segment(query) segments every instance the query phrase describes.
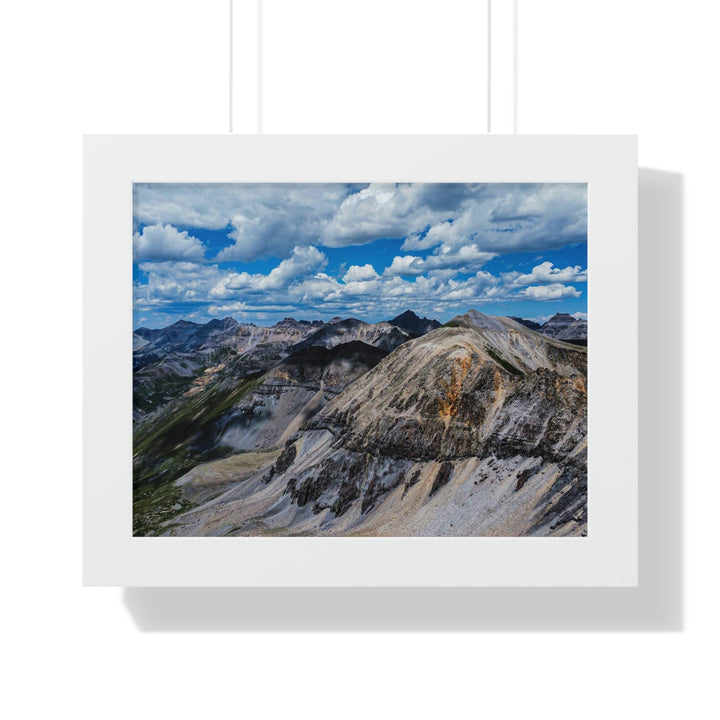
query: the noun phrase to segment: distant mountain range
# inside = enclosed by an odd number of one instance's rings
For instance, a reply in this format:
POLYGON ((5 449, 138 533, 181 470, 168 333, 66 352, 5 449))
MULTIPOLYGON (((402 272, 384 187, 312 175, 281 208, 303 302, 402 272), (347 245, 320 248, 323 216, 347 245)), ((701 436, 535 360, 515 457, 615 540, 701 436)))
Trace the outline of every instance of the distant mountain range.
POLYGON ((165 328, 157 329, 140 328, 133 333, 134 404, 134 417, 136 421, 187 391, 199 382, 205 382, 217 364, 231 362, 232 377, 241 377, 266 370, 292 353, 313 346, 332 347, 357 340, 390 352, 405 341, 422 334, 422 329, 440 326, 436 321, 421 318, 409 311, 398 317, 402 323, 413 330, 409 331, 392 321, 373 324, 352 318, 335 318, 328 323, 287 318, 270 327, 259 327, 250 323, 239 324, 233 317, 201 324, 181 320, 165 328))
POLYGON ((311 322, 286 319, 267 329, 228 318, 201 325, 182 321, 159 330, 138 329, 134 334, 134 533, 141 535, 574 535, 586 533, 586 350, 566 341, 587 338, 587 323, 560 313, 535 329, 524 320, 489 316, 471 310, 444 325, 407 311, 389 321, 370 324, 354 318, 311 322))
POLYGON ((575 344, 585 346, 587 343, 587 321, 582 319, 577 319, 571 315, 563 313, 558 313, 542 324, 529 320, 513 317, 512 319, 531 329, 541 333, 547 336, 575 344))

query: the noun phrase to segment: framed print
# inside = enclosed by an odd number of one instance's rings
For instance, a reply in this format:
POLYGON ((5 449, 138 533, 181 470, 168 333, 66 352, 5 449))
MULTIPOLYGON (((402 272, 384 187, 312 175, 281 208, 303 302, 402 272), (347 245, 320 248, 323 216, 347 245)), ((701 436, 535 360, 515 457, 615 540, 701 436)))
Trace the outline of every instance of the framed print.
POLYGON ((630 586, 637 585, 637 170, 635 137, 618 136, 87 136, 84 148, 84 578, 89 585, 328 586, 630 586))

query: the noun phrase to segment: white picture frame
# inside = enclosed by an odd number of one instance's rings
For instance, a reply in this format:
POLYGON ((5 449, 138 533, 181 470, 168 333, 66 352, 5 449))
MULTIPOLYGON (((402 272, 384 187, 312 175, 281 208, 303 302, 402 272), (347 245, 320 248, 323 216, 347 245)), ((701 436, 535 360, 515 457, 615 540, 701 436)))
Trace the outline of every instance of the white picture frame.
POLYGON ((84 584, 94 586, 497 587, 636 586, 638 582, 638 394, 637 139, 633 136, 239 136, 107 136, 84 137, 84 452, 84 584), (134 182, 232 183, 273 182, 372 182, 579 182, 588 184, 588 536, 568 538, 498 537, 389 538, 307 537, 160 538, 132 536, 132 204, 134 182))

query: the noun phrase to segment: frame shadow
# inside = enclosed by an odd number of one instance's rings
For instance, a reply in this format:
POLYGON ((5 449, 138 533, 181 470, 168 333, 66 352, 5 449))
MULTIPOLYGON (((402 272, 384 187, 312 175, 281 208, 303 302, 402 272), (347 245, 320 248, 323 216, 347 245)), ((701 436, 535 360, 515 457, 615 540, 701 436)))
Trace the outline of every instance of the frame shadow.
POLYGON ((639 169, 639 584, 638 588, 193 588, 124 588, 123 603, 141 631, 237 632, 274 631, 682 631, 683 627, 683 356, 683 175, 644 168, 639 169))

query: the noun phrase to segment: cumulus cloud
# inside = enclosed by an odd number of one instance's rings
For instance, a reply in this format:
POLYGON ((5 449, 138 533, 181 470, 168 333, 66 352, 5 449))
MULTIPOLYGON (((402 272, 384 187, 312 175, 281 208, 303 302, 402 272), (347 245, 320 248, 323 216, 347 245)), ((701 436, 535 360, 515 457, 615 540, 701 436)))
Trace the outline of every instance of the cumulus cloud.
POLYGON ((375 280, 380 277, 371 264, 366 264, 363 266, 358 266, 354 265, 349 267, 347 271, 342 278, 344 283, 357 282, 364 282, 372 280, 375 280))
POLYGON ((234 272, 228 273, 222 277, 210 292, 212 297, 225 297, 239 290, 256 292, 283 289, 310 273, 320 270, 327 264, 327 259, 324 253, 313 246, 299 247, 295 246, 289 258, 282 261, 266 275, 261 273, 252 274, 245 272, 240 273, 234 272))
POLYGON ((559 301, 583 295, 571 285, 587 281, 587 271, 579 266, 557 267, 543 259, 543 250, 586 240, 586 186, 577 184, 544 185, 406 184, 337 184, 175 185, 138 185, 135 190, 135 222, 144 228, 134 236, 135 257, 142 275, 135 287, 137 317, 158 317, 172 307, 186 318, 230 314, 242 319, 292 315, 303 317, 372 316, 389 317, 408 308, 425 315, 451 314, 498 303, 559 301), (505 272, 496 276, 487 271, 489 261, 503 254, 530 250, 539 255, 537 264, 528 272, 505 272), (214 257, 192 232, 178 231, 177 226, 225 230, 229 244, 214 257), (374 242, 381 246, 381 238, 394 239, 402 248, 397 255, 385 256, 387 245, 361 253, 337 249, 374 242), (249 272, 240 264, 262 258, 277 258, 269 272, 249 272), (376 263, 351 264, 360 255, 376 263), (327 275, 330 259, 335 270, 327 275))
POLYGON ((403 251, 410 252, 442 247, 458 250, 463 245, 474 244, 479 251, 501 253, 524 250, 540 250, 585 241, 587 192, 584 184, 444 184, 401 183, 359 185, 337 184, 292 184, 194 185, 156 184, 135 186, 135 219, 138 223, 178 225, 228 230, 229 245, 213 259, 219 262, 250 261, 262 256, 288 258, 295 246, 312 245, 336 248, 373 242, 381 238, 403 239, 403 251))
POLYGON ((172 261, 139 263, 139 269, 147 275, 147 283, 138 283, 135 288, 135 307, 138 314, 172 306, 181 307, 186 318, 203 306, 210 316, 232 314, 239 318, 260 319, 262 313, 328 318, 338 314, 345 316, 355 313, 364 318, 377 314, 388 316, 409 308, 422 313, 437 314, 440 306, 447 313, 463 312, 469 308, 502 302, 525 301, 549 301, 580 297, 582 293, 571 286, 555 283, 518 287, 504 278, 482 270, 461 279, 450 278, 441 271, 405 277, 408 273, 402 267, 397 274, 378 274, 370 264, 349 267, 340 279, 322 271, 328 261, 323 252, 312 246, 295 248, 290 258, 283 260, 268 273, 239 273, 217 264, 172 261))
POLYGON ((220 274, 217 266, 207 265, 184 261, 164 261, 162 262, 143 262, 139 263, 139 269, 148 276, 147 283, 136 284, 135 289, 136 301, 149 305, 165 304, 169 302, 202 301, 207 300, 207 293, 220 274))
POLYGON ((323 228, 320 238, 322 244, 332 247, 339 247, 364 244, 380 238, 402 238, 416 231, 431 222, 436 212, 425 204, 418 202, 419 185, 371 184, 361 191, 348 195, 337 209, 332 218, 323 228))
POLYGON ((432 238, 428 239, 426 231, 421 233, 413 233, 405 238, 400 250, 407 251, 418 251, 430 249, 436 245, 436 240, 432 238))
POLYGON ((495 253, 481 252, 474 243, 454 249, 448 245, 444 245, 437 249, 435 253, 424 258, 412 255, 400 256, 395 256, 390 266, 385 269, 383 274, 390 276, 394 275, 417 276, 433 271, 437 272, 441 271, 446 276, 460 272, 473 272, 495 257, 495 253))
POLYGON ((144 224, 167 223, 182 226, 221 230, 229 226, 233 218, 253 218, 260 215, 271 214, 278 210, 284 211, 285 217, 303 217, 309 212, 329 219, 353 186, 344 184, 249 183, 245 184, 179 183, 135 183, 134 188, 134 215, 136 222, 144 224))
POLYGON ((464 199, 459 212, 454 216, 435 223, 429 228, 422 241, 425 248, 443 244, 454 248, 473 240, 481 250, 503 252, 548 249, 585 241, 587 229, 586 202, 586 186, 574 184, 530 185, 506 185, 488 184, 473 197, 464 199))
POLYGON ((136 232, 133 239, 134 251, 134 257, 136 261, 149 260, 182 260, 203 261, 205 252, 205 248, 200 240, 190 235, 185 231, 179 231, 170 224, 157 223, 143 228, 142 232, 136 232))
POLYGON ((425 260, 417 256, 395 256, 390 266, 385 269, 383 274, 387 276, 396 275, 414 275, 419 276, 425 272, 425 260))
POLYGON ((527 274, 512 273, 507 275, 508 279, 513 281, 515 285, 521 286, 539 283, 570 283, 587 282, 587 269, 583 270, 580 266, 569 266, 563 269, 554 267, 552 262, 546 261, 536 266, 527 274))
POLYGON ((518 292, 518 295, 535 300, 558 300, 566 298, 577 298, 581 296, 581 292, 570 286, 565 286, 556 282, 556 284, 533 286, 529 286, 518 292))
POLYGON ((229 218, 230 231, 227 236, 234 242, 218 254, 216 260, 220 262, 233 261, 251 261, 263 256, 288 257, 294 247, 317 243, 323 229, 348 192, 346 185, 309 185, 261 186, 248 191, 243 204, 229 218))

